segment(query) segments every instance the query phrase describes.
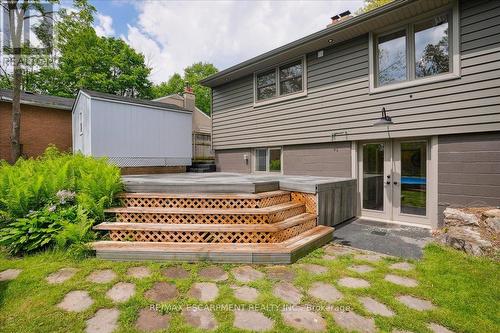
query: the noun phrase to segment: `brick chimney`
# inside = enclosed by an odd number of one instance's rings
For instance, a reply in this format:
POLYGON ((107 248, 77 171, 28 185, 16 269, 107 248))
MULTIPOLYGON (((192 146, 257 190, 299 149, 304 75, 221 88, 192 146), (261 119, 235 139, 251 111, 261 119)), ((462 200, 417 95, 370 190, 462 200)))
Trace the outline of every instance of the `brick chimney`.
POLYGON ((192 89, 187 82, 186 82, 183 95, 184 99, 184 108, 193 111, 195 111, 195 95, 192 89))
POLYGON ((332 26, 340 23, 349 19, 353 17, 351 14, 352 13, 348 10, 341 13, 331 17, 331 23, 327 25, 327 27, 331 27, 332 26))

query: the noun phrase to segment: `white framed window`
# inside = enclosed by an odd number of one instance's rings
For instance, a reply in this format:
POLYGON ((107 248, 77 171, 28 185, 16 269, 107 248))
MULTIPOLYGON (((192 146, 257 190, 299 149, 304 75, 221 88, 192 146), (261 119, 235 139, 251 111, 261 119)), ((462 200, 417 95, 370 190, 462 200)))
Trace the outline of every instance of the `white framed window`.
POLYGON ((270 68, 254 73, 254 104, 255 106, 268 104, 292 98, 303 96, 307 95, 306 78, 306 56, 301 57, 301 58, 286 62, 270 68))
POLYGON ((458 7, 455 1, 452 7, 438 10, 424 16, 418 17, 401 25, 393 27, 389 30, 371 33, 369 41, 370 63, 370 92, 373 93, 444 80, 454 79, 460 77, 459 40, 458 7))
POLYGON ((254 172, 282 173, 282 151, 281 147, 272 147, 270 148, 258 148, 254 149, 254 172))

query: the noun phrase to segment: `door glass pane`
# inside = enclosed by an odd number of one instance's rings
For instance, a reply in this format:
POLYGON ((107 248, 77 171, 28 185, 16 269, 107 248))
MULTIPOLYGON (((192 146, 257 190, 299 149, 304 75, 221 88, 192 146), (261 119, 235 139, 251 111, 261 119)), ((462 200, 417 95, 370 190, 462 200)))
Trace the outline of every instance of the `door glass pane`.
POLYGON ((427 172, 426 167, 427 155, 426 142, 405 142, 401 144, 401 202, 401 213, 426 216, 426 198, 427 172))
POLYGON ((377 63, 377 72, 378 85, 381 86, 397 82, 404 81, 407 79, 406 48, 406 30, 401 30, 378 38, 377 51, 378 62, 377 63))
POLYGON ((363 208, 367 209, 383 211, 384 209, 384 144, 365 144, 363 147, 363 208))
POLYGON ((270 156, 269 161, 269 171, 274 172, 280 172, 281 170, 281 149, 270 149, 269 152, 270 156))
POLYGON ((255 152, 256 156, 255 157, 256 163, 255 170, 258 171, 266 171, 267 149, 257 149, 255 152))
POLYGON ((417 78, 435 75, 443 73, 449 72, 450 68, 449 45, 449 36, 448 19, 447 15, 443 15, 415 25, 415 73, 417 78))

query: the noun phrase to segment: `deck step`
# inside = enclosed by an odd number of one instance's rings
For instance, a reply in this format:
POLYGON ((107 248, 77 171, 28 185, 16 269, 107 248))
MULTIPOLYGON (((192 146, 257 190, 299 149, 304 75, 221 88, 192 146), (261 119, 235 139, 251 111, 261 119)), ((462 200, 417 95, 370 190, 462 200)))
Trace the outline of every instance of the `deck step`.
POLYGON ((264 243, 256 244, 240 243, 236 244, 198 243, 152 242, 99 241, 91 244, 96 251, 97 257, 110 260, 137 260, 198 261, 207 261, 223 263, 263 263, 285 264, 292 263, 310 251, 331 241, 333 237, 333 228, 324 226, 317 226, 281 243, 266 244, 264 243))

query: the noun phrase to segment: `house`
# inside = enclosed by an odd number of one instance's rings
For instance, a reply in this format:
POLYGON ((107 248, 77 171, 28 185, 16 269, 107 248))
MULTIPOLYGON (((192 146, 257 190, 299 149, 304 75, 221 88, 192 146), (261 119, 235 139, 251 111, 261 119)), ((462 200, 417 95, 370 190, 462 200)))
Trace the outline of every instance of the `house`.
POLYGON ((191 88, 185 88, 183 95, 178 94, 174 94, 158 98, 153 101, 164 103, 167 103, 176 105, 192 111, 192 141, 193 145, 192 152, 194 161, 213 160, 214 156, 211 147, 211 138, 212 124, 211 117, 195 106, 195 95, 191 88))
MULTIPOLYGON (((70 151, 72 146, 71 123, 71 110, 75 99, 44 95, 27 92, 21 92, 21 128, 20 139, 22 156, 27 157, 35 157, 41 155, 48 146, 52 144, 63 151, 70 151)), ((0 160, 6 160, 12 163, 11 156, 11 148, 10 144, 12 121, 12 102, 13 90, 0 89, 0 160)))
POLYGON ((350 177, 358 180, 358 216, 379 220, 436 228, 440 223, 442 210, 448 206, 500 206, 500 25, 500 2, 483 0, 398 0, 359 16, 335 18, 327 28, 219 72, 203 80, 202 84, 212 88, 213 145, 218 170, 228 172, 350 177))
POLYGON ((78 94, 72 110, 73 146, 73 151, 97 157, 106 156, 113 162, 122 168, 123 174, 184 172, 187 166, 191 165, 191 143, 192 111, 186 109, 177 105, 130 98, 86 90, 81 90, 78 94))

